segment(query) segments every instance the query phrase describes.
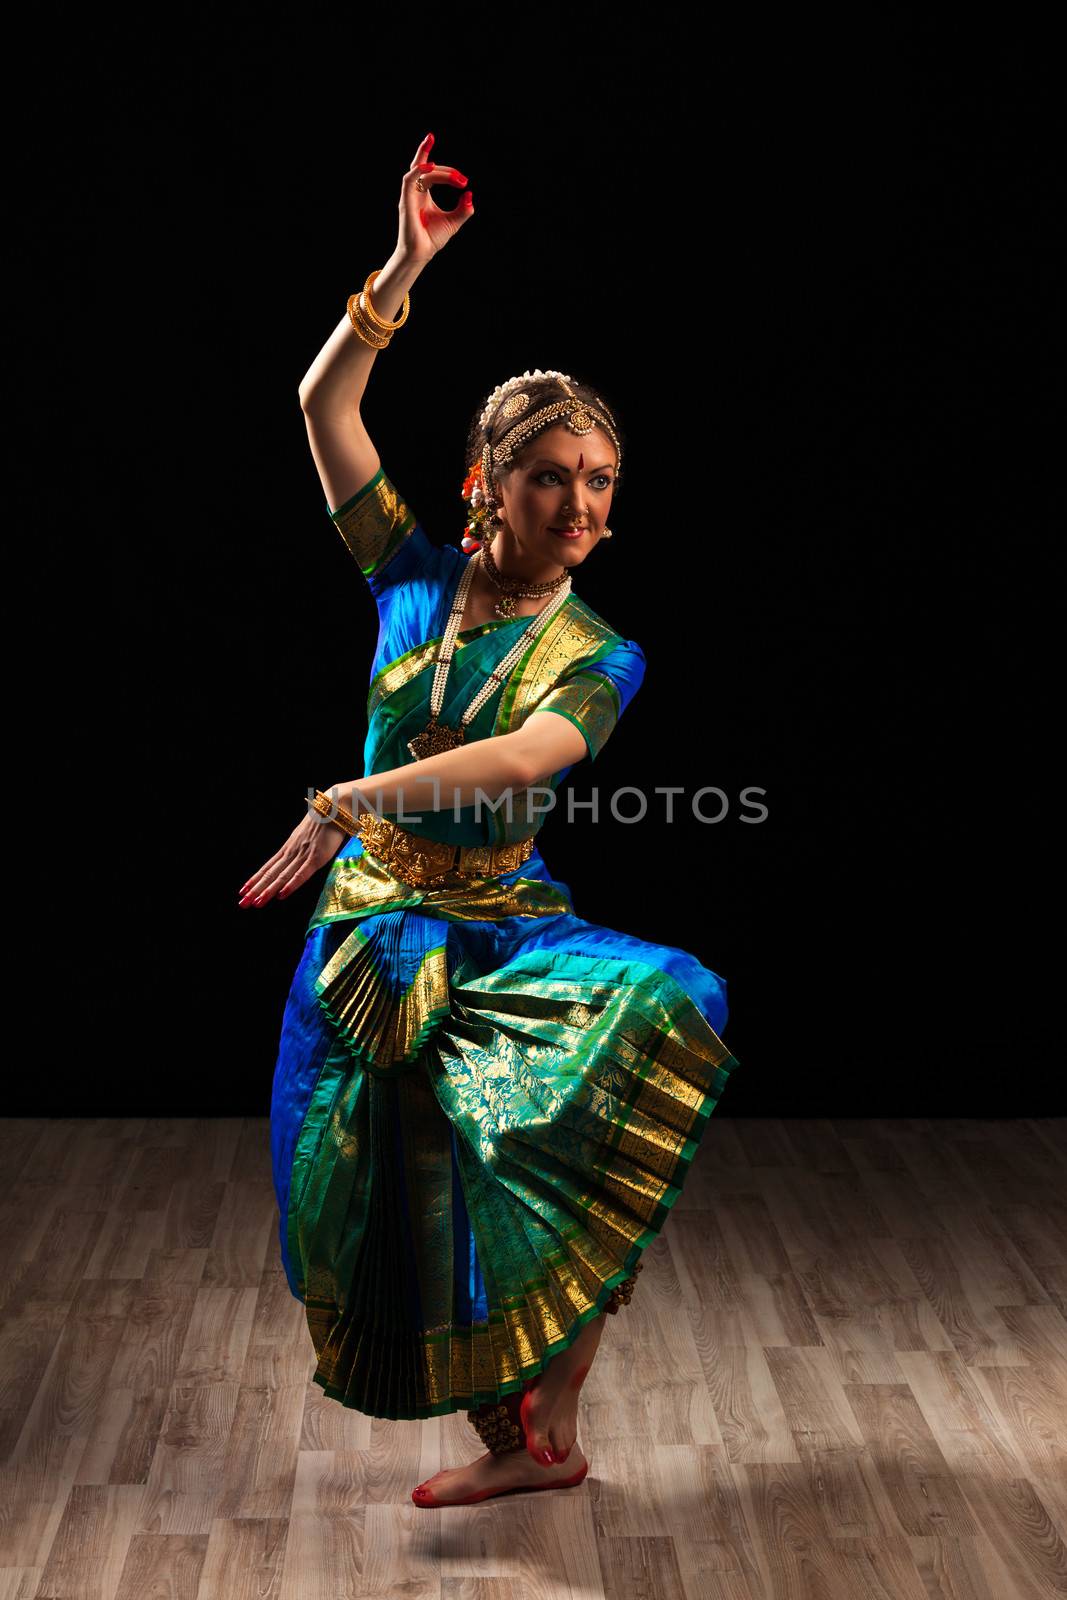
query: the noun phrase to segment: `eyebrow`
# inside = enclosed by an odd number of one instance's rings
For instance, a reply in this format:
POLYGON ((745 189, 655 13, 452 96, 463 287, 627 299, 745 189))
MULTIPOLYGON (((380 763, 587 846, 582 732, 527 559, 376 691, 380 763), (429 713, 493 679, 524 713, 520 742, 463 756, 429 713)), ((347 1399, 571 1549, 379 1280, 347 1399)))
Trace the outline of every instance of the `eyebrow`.
MULTIPOLYGON (((543 458, 536 458, 531 465, 535 466, 543 462, 552 466, 559 467, 562 471, 569 472, 573 470, 563 464, 550 458, 543 458)), ((593 469, 586 469, 597 473, 609 469, 613 471, 615 470, 613 463, 606 463, 604 466, 593 469)))

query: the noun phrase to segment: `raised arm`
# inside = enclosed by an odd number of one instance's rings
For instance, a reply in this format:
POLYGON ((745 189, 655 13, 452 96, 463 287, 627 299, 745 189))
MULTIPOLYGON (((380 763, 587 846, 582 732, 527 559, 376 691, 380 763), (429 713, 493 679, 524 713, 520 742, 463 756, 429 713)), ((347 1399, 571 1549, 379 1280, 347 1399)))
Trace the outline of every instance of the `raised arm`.
MULTIPOLYGON (((364 424, 360 407, 378 351, 360 337, 346 311, 298 386, 312 455, 332 514, 369 483, 382 464, 364 424)), ((397 320, 405 297, 428 262, 474 213, 469 189, 455 209, 447 213, 436 206, 428 189, 422 193, 415 182, 465 184, 467 179, 455 169, 428 160, 434 136, 426 135, 402 180, 397 245, 376 279, 370 296, 373 308, 382 319, 397 320)))

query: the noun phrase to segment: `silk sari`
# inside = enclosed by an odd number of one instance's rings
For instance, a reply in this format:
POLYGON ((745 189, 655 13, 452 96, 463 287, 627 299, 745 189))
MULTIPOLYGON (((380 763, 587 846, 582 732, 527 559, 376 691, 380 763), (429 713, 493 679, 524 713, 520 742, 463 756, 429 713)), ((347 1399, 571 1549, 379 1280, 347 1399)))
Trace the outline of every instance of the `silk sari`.
MULTIPOLYGON (((576 915, 568 885, 554 878, 535 839, 543 815, 516 794, 510 807, 406 808, 400 826, 438 840, 483 846, 534 837, 532 855, 512 872, 416 886, 396 876, 355 838, 346 839, 327 871, 285 1007, 272 1093, 271 1142, 281 1256, 291 1293, 303 1302, 317 1359, 314 1381, 340 1403, 373 1416, 412 1420, 498 1402, 544 1368, 598 1313, 613 1309, 676 1200, 735 1060, 720 1037, 727 1017, 726 982, 689 952, 590 922, 576 915)), ((368 692, 364 776, 412 762, 405 742, 426 725, 435 658, 467 557, 456 547, 434 545, 382 470, 330 516, 376 600, 379 628, 368 692)), ((511 731, 537 710, 563 715, 581 730, 594 762, 644 677, 645 655, 572 593, 467 729, 468 741, 511 731)), ((440 719, 451 726, 530 621, 520 617, 490 621, 460 632, 440 719)), ((544 786, 556 792, 569 766, 544 786)))

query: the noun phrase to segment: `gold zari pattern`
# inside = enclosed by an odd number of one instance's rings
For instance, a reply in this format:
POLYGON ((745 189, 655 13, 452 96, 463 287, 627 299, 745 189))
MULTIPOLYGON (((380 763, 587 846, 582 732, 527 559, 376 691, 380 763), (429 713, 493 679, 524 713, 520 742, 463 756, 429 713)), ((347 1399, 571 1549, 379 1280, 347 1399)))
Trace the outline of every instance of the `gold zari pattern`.
POLYGON ((421 887, 443 881, 450 873, 460 878, 491 877, 515 871, 528 860, 533 850, 533 838, 507 844, 458 846, 407 831, 389 820, 369 812, 361 812, 355 822, 366 851, 374 855, 385 868, 407 883, 421 887))
POLYGON ((521 726, 526 718, 564 677, 592 664, 591 659, 604 652, 617 642, 618 636, 595 613, 571 596, 569 600, 536 640, 528 656, 512 674, 502 694, 493 733, 505 733, 521 726))
POLYGON ((372 576, 389 562, 416 527, 416 517, 381 470, 365 487, 330 515, 345 543, 366 578, 372 576))
POLYGON ((339 856, 332 861, 320 896, 308 928, 362 914, 418 905, 438 916, 459 920, 483 920, 509 916, 539 917, 573 910, 570 900, 555 886, 538 878, 516 878, 506 884, 499 878, 464 878, 448 873, 433 886, 419 887, 400 879, 366 850, 358 856, 339 856))
MULTIPOLYGON (((289 1284, 304 1304, 316 1355, 315 1381, 328 1395, 373 1417, 422 1418, 463 1410, 494 1454, 522 1447, 521 1392, 595 1317, 631 1303, 645 1251, 663 1229, 735 1060, 708 1020, 717 1001, 714 979, 686 952, 583 922, 526 837, 535 827, 494 813, 490 829, 413 818, 414 826, 481 842, 458 849, 369 812, 330 866, 307 930, 309 958, 293 987, 277 1081, 276 1169, 289 1284)), ((420 727, 440 638, 426 639, 458 571, 450 556, 433 551, 402 499, 381 472, 332 516, 378 599, 382 630, 368 702, 367 774, 405 764, 397 753, 420 727)), ((536 710, 554 711, 579 725, 595 757, 641 678, 635 649, 573 594, 518 658, 477 725, 483 737, 511 732, 536 710)), ((460 704, 509 646, 486 636, 519 624, 501 619, 458 635, 453 699, 460 704)), ((637 909, 684 868, 660 839, 661 850, 622 852, 607 867, 628 874, 637 909)))
POLYGON ((579 670, 576 674, 554 688, 534 706, 532 714, 552 711, 562 715, 578 727, 586 739, 591 759, 595 760, 618 720, 620 703, 618 690, 610 678, 593 670, 579 670))
POLYGON ((384 1072, 411 1061, 437 1020, 449 1013, 449 990, 446 953, 443 944, 427 952, 411 985, 397 997, 391 994, 376 961, 374 947, 358 924, 324 967, 315 985, 321 1003, 352 1051, 371 1071, 384 1072))

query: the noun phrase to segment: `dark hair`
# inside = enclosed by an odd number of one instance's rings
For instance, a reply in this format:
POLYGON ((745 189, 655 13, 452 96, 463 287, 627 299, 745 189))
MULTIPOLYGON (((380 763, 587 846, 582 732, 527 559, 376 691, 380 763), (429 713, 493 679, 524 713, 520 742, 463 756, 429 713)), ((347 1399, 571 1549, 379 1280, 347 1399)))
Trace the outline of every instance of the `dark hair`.
MULTIPOLYGON (((556 379, 540 377, 525 382, 522 390, 530 395, 530 404, 518 416, 505 419, 497 426, 498 404, 483 429, 480 419, 492 391, 487 393, 477 408, 468 431, 466 457, 468 471, 480 460, 487 437, 494 446, 507 436, 511 429, 548 403, 565 398, 565 392, 556 379)), ((570 387, 578 398, 584 401, 596 412, 602 412, 610 417, 622 454, 626 454, 626 442, 615 407, 590 386, 575 380, 570 380, 570 387)), ((564 419, 558 417, 549 421, 533 435, 527 437, 519 453, 521 458, 543 431, 564 424, 564 419)), ((509 465, 497 471, 497 478, 506 478, 519 462, 514 459, 509 465)), ((622 469, 616 468, 614 494, 621 488, 622 469)), ((604 431, 603 425, 598 422, 597 427, 604 431)))

